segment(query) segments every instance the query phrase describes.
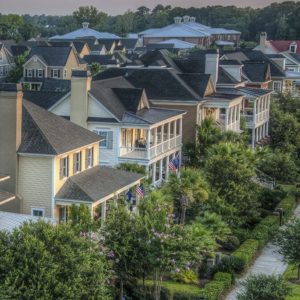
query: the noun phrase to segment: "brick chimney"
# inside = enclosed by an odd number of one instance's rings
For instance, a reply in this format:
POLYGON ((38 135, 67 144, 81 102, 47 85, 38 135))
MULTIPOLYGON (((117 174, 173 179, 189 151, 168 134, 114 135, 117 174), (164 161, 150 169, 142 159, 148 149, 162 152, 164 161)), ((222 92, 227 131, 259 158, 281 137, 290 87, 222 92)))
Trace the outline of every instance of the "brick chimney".
POLYGON ((13 194, 17 194, 17 174, 18 166, 17 151, 21 143, 22 133, 22 100, 23 96, 21 84, 5 83, 1 83, 0 86, 0 174, 9 175, 10 179, 2 183, 1 188, 13 194))
POLYGON ((72 70, 71 87, 71 95, 70 116, 70 120, 80 126, 87 128, 88 108, 88 93, 91 88, 91 75, 89 71, 77 70, 72 70))

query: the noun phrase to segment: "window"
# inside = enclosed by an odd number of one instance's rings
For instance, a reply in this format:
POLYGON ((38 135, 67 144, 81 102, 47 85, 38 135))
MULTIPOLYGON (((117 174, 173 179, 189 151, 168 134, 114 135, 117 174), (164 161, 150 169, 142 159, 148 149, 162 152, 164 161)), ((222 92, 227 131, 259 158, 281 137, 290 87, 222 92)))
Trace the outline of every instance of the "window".
POLYGON ((67 70, 65 68, 64 73, 64 78, 68 77, 67 76, 67 70))
POLYGON ((31 208, 31 215, 33 216, 40 217, 44 217, 44 213, 45 209, 43 208, 31 208))
POLYGON ((75 153, 74 156, 74 163, 73 161, 74 167, 74 173, 80 172, 81 170, 81 152, 77 152, 79 153, 75 153))
POLYGON ((3 74, 3 69, 4 68, 0 67, 0 76, 4 75, 3 74))
POLYGON ((53 69, 52 72, 52 77, 54 78, 58 78, 59 76, 59 70, 57 69, 53 69))
POLYGON ((27 69, 27 77, 33 77, 33 70, 31 69, 27 69))
POLYGON ((41 78, 42 76, 43 78, 43 69, 38 69, 37 72, 37 77, 41 78))
POLYGON ((69 160, 68 156, 63 158, 60 161, 60 177, 61 179, 67 177, 68 177, 69 173, 69 160))
POLYGON ((101 139, 100 144, 100 148, 107 149, 112 149, 113 147, 113 131, 110 131, 102 129, 97 129, 92 132, 94 132, 99 135, 101 139))
POLYGON ((90 168, 93 167, 94 162, 93 161, 94 149, 92 148, 90 148, 86 150, 86 168, 90 168))
POLYGON ((274 81, 273 84, 273 90, 276 92, 281 92, 281 82, 279 81, 274 81))
POLYGON ((290 47, 290 52, 292 53, 296 53, 297 45, 295 44, 291 44, 290 47))

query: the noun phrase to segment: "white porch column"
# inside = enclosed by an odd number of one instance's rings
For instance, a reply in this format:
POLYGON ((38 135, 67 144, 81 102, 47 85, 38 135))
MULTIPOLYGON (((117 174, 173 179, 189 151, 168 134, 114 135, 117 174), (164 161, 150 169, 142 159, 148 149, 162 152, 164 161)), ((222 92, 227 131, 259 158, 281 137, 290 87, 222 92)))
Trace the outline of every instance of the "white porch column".
POLYGON ((226 108, 225 111, 225 131, 226 131, 228 127, 229 117, 229 109, 226 108))
POLYGON ((156 156, 157 153, 157 139, 158 141, 157 136, 157 128, 158 127, 154 128, 154 147, 155 145, 154 152, 156 156))
POLYGON ((168 129, 167 127, 168 131, 167 130, 168 137, 168 149, 170 149, 170 140, 171 128, 171 124, 169 121, 168 125, 168 129))
POLYGON ((251 143, 253 149, 255 147, 256 137, 256 132, 255 128, 253 129, 252 130, 252 142, 251 143))
POLYGON ((177 123, 178 122, 174 121, 174 137, 176 137, 177 127, 177 123))
POLYGON ((183 124, 182 121, 183 121, 182 117, 179 121, 179 135, 182 136, 182 131, 183 127, 182 129, 183 124))
POLYGON ((166 176, 166 180, 168 180, 169 174, 169 160, 170 162, 169 158, 169 154, 166 158, 166 168, 165 172, 166 176))
POLYGON ((150 159, 151 153, 150 154, 151 150, 150 152, 151 144, 151 129, 148 129, 147 132, 146 142, 147 146, 147 159, 151 160, 150 159))
POLYGON ((257 107, 256 103, 257 105, 257 101, 255 98, 254 102, 253 113, 253 124, 257 123, 256 122, 256 110, 257 112, 256 105, 257 107))
POLYGON ((161 182, 162 181, 163 167, 163 161, 162 158, 159 162, 159 181, 161 182))
POLYGON ((101 222, 103 223, 106 219, 106 202, 105 200, 102 204, 101 202, 101 222))
POLYGON ((156 163, 153 163, 152 167, 153 165, 152 170, 153 168, 152 177, 152 184, 155 184, 156 179, 155 181, 156 177, 156 163))
POLYGON ((162 126, 161 124, 161 141, 164 142, 165 141, 164 136, 164 125, 165 127, 164 123, 162 126))

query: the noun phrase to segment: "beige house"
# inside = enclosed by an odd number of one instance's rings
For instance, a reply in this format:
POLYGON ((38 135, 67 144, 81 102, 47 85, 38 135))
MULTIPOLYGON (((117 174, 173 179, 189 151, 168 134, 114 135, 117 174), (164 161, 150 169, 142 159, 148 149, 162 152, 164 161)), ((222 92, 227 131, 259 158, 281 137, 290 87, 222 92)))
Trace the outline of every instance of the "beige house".
POLYGON ((5 45, 5 44, 0 41, 0 82, 4 80, 8 75, 11 69, 13 68, 14 64, 14 59, 12 55, 8 50, 5 45))
POLYGON ((71 79, 72 69, 81 69, 83 70, 87 68, 87 65, 82 63, 74 47, 72 46, 38 46, 32 48, 29 54, 29 56, 23 67, 23 72, 24 82, 30 84, 31 90, 39 90, 41 85, 44 78, 67 79, 71 79))
POLYGON ((85 129, 47 111, 27 101, 22 101, 22 92, 13 85, 4 84, 0 93, 0 119, 1 125, 4 129, 0 136, 0 142, 9 141, 0 153, 0 168, 6 174, 12 174, 12 186, 8 192, 16 194, 20 204, 19 211, 15 208, 16 212, 42 217, 50 217, 60 221, 67 220, 67 206, 74 204, 86 204, 94 215, 100 215, 104 220, 106 213, 106 202, 111 199, 115 199, 140 183, 142 175, 99 166, 99 136, 85 129), (16 124, 10 127, 1 122, 7 118, 12 120, 9 125, 16 124), (5 155, 5 150, 8 150, 9 155, 5 155))

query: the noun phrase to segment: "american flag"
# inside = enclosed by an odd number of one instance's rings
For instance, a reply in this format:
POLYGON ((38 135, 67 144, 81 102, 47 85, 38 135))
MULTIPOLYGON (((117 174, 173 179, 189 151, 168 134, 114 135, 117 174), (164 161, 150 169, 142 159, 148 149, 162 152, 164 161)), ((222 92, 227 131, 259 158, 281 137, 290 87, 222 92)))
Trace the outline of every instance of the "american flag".
POLYGON ((175 172, 177 168, 175 163, 174 159, 169 162, 169 167, 170 171, 175 172))
POLYGON ((144 197, 145 193, 144 192, 144 187, 142 185, 138 185, 140 186, 137 186, 136 191, 137 195, 141 197, 144 197))

